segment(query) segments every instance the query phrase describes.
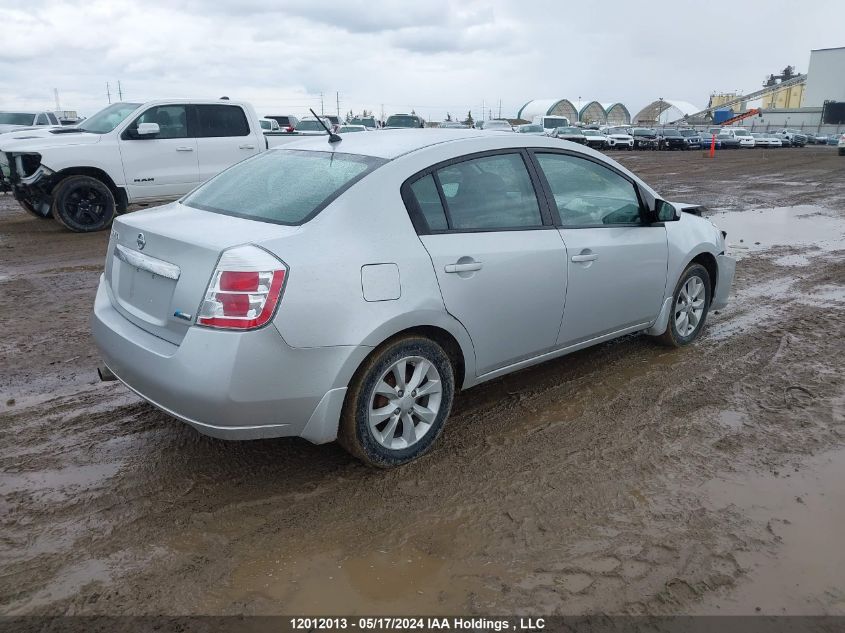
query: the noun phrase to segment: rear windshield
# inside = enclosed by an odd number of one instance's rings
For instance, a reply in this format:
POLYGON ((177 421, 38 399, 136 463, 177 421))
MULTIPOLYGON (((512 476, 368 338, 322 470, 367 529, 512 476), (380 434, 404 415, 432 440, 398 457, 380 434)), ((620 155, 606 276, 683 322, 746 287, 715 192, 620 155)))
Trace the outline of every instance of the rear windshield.
POLYGON ((412 115, 393 115, 387 118, 386 125, 388 127, 421 128, 421 120, 419 117, 412 115))
POLYGON ((183 204, 194 208, 238 217, 287 225, 299 225, 309 220, 349 187, 386 161, 378 158, 351 154, 294 150, 271 150, 235 165, 201 186, 182 200, 183 204))

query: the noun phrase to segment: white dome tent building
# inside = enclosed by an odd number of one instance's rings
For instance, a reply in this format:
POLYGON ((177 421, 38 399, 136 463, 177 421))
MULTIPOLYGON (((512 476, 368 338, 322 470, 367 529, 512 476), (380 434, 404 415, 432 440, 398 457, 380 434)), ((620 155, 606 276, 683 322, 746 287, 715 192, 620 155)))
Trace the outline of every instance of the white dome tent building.
POLYGON ((618 102, 603 104, 597 101, 568 100, 570 99, 543 99, 529 101, 518 110, 517 118, 531 122, 536 116, 565 116, 571 123, 598 124, 611 123, 625 125, 631 122, 630 114, 626 106, 618 102))
POLYGON ((687 116, 695 113, 700 112, 700 108, 688 102, 677 100, 670 100, 661 98, 652 102, 641 109, 633 119, 634 123, 645 125, 664 125, 683 120, 687 116))

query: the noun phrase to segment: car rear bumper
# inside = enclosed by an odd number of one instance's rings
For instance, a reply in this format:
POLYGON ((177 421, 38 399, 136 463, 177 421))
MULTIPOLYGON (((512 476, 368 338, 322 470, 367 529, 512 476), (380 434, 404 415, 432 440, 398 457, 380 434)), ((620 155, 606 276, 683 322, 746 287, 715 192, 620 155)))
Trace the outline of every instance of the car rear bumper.
POLYGON ((711 303, 711 309, 718 310, 727 306, 735 272, 736 262, 734 258, 724 255, 719 255, 716 257, 718 269, 718 274, 713 299, 711 303))
POLYGON ((371 348, 346 346, 310 348, 291 348, 273 325, 249 332, 235 332, 191 326, 179 346, 161 339, 136 326, 113 308, 101 277, 92 318, 92 332, 104 362, 120 381, 148 402, 206 434, 217 438, 237 440, 299 435, 317 444, 334 440, 349 377, 371 348))

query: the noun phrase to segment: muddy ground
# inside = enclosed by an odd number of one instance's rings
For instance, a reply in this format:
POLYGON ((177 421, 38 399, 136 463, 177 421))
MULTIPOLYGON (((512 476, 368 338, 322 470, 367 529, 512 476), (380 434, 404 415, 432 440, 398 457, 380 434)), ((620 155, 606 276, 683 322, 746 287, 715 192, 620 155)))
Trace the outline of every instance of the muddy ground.
POLYGON ((296 438, 235 444, 209 439, 142 402, 118 383, 98 383, 88 321, 108 234, 77 235, 21 212, 10 197, 0 195, 0 558, 0 614, 423 613, 427 614, 740 613, 845 613, 845 362, 845 161, 831 148, 811 148, 722 152, 712 161, 699 152, 622 153, 618 157, 670 199, 707 203, 728 226, 730 250, 740 256, 732 304, 710 318, 705 335, 689 349, 668 350, 639 335, 583 351, 462 393, 438 448, 419 462, 388 472, 368 470, 334 445, 314 446, 296 438))

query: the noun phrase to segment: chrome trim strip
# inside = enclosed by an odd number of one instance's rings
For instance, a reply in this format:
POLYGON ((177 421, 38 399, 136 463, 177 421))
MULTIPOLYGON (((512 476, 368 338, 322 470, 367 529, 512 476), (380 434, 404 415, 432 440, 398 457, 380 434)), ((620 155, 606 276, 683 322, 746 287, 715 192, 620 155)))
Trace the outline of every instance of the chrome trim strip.
POLYGON ((144 270, 159 276, 174 280, 178 280, 181 273, 179 266, 160 260, 127 248, 117 243, 114 250, 115 257, 133 267, 144 270))

